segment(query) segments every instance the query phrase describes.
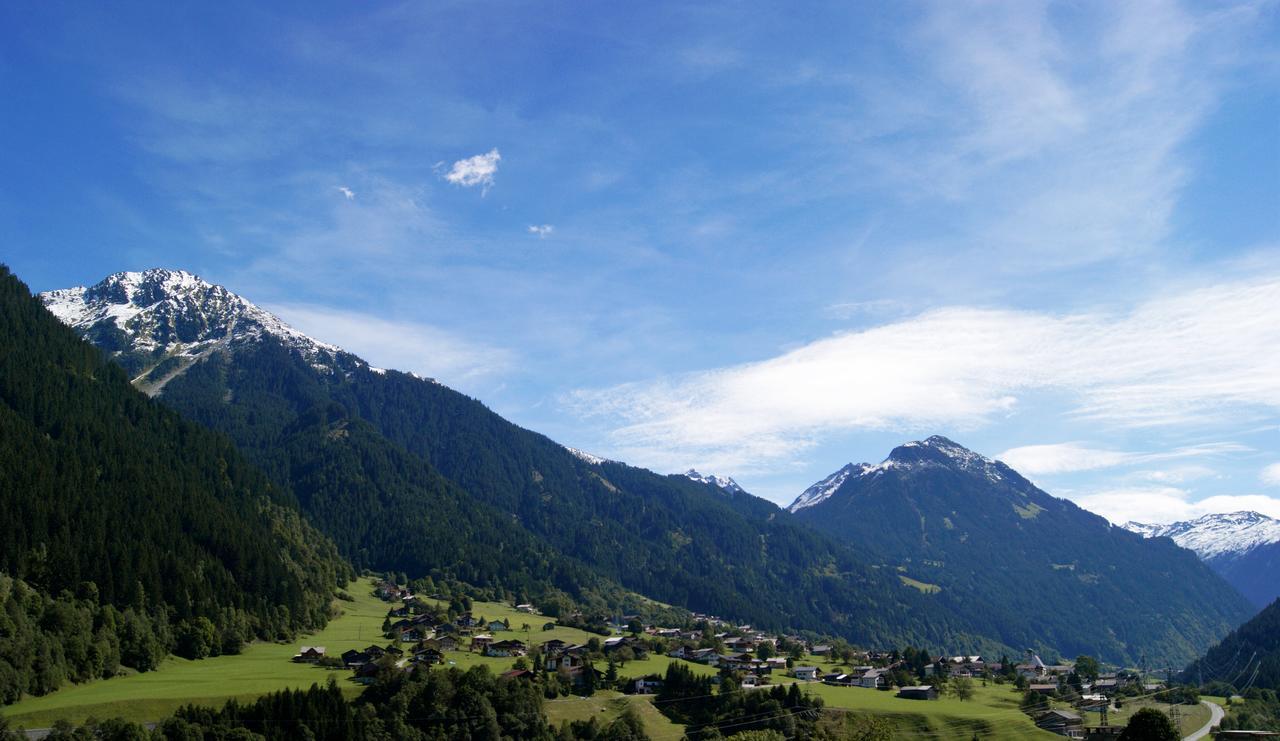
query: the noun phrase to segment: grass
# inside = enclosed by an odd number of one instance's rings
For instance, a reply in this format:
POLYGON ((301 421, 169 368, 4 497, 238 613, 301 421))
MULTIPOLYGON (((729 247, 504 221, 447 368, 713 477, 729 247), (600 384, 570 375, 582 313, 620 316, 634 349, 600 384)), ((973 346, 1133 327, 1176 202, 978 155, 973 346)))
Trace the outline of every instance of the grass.
POLYGON ((914 588, 925 594, 933 594, 941 591, 941 587, 937 585, 924 582, 899 574, 898 577, 904 585, 914 588))
POLYGON ((674 739, 684 735, 685 728, 662 715, 652 703, 653 696, 624 695, 613 691, 601 691, 589 698, 571 696, 548 701, 545 707, 550 723, 556 727, 567 721, 580 721, 595 717, 602 725, 606 725, 621 714, 622 710, 629 705, 637 710, 644 723, 645 730, 653 739, 674 739))
POLYGON ((888 718, 902 737, 923 737, 969 741, 975 734, 985 740, 1052 739, 1061 738, 1037 728, 1029 717, 1017 708, 1021 695, 1006 685, 975 686, 973 698, 967 702, 948 697, 933 701, 897 699, 894 692, 852 687, 838 687, 806 682, 805 690, 824 699, 827 707, 888 718))
POLYGON ((363 581, 347 587, 355 602, 334 601, 343 612, 320 632, 289 644, 259 643, 247 645, 241 654, 191 661, 170 656, 159 670, 70 686, 45 696, 24 699, 0 710, 12 725, 32 728, 47 727, 61 718, 78 723, 90 717, 104 718, 119 717, 135 721, 153 721, 165 717, 184 704, 219 705, 232 698, 247 700, 281 689, 304 688, 336 676, 347 693, 353 696, 362 688, 349 681, 349 672, 327 670, 290 661, 301 645, 324 645, 330 655, 376 643, 386 644, 380 630, 388 605, 372 595, 372 582, 363 581))

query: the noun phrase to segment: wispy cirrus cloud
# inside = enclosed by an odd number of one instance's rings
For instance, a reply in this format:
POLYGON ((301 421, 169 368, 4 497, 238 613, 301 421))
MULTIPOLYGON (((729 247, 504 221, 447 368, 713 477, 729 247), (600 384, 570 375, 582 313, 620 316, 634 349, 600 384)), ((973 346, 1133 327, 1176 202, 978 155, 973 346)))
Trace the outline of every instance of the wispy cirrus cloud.
MULTIPOLYGON (((1124 466, 1139 466, 1185 459, 1227 455, 1252 451, 1251 447, 1229 442, 1215 443, 1181 447, 1166 451, 1152 452, 1132 452, 1090 447, 1082 442, 1063 443, 1023 446, 1006 450, 997 457, 1023 474, 1034 476, 1089 471, 1124 466)), ((1175 472, 1147 472, 1157 479, 1174 477, 1175 472)), ((1193 472, 1183 472, 1184 476, 1193 472)))
MULTIPOLYGON (((1021 412, 1045 414, 1033 405, 1036 394, 1051 393, 1066 399, 1067 415, 1127 429, 1274 416, 1280 405, 1280 319, 1271 308, 1280 304, 1280 274, 1263 278, 1222 283, 1140 303, 1125 312, 1064 314, 955 307, 932 311, 913 318, 815 341, 767 360, 600 389, 580 389, 564 397, 569 408, 582 417, 597 417, 612 426, 615 451, 650 465, 667 466, 691 458, 715 461, 728 470, 740 471, 791 462, 819 437, 845 431, 868 430, 918 431, 942 428, 972 429, 1021 412)), ((1131 453, 1082 448, 1039 450, 1044 467, 1066 466, 1071 453, 1092 468, 1119 464, 1131 453)))
POLYGON ((551 234, 554 230, 554 226, 549 224, 543 224, 539 225, 530 225, 526 228, 528 232, 540 238, 545 238, 551 234))
POLYGON ((517 355, 510 350, 485 344, 432 325, 417 321, 398 321, 344 309, 311 304, 283 304, 269 305, 271 311, 296 328, 323 341, 338 345, 377 366, 412 372, 467 391, 483 381, 490 381, 510 372, 516 365, 517 355))

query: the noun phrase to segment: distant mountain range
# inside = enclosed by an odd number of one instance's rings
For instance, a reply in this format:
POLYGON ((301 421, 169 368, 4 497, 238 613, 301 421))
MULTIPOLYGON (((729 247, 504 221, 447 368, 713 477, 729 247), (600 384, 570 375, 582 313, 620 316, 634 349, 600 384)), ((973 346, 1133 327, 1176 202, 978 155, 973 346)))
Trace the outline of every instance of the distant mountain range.
POLYGON ((1178 544, 1195 552, 1212 568, 1238 589, 1259 608, 1280 597, 1280 521, 1256 512, 1236 512, 1224 514, 1209 514, 1193 520, 1163 525, 1154 525, 1131 522, 1124 524, 1125 528, 1149 538, 1168 537, 1178 544))
POLYGON ((1252 613, 1244 599, 1189 552, 1166 540, 1145 540, 1064 499, 1048 495, 1005 464, 987 458, 943 437, 937 436, 897 447, 880 463, 849 464, 806 490, 788 508, 798 521, 873 550, 892 565, 903 582, 941 595, 950 593, 977 613, 988 615, 993 629, 1027 645, 1076 646, 1082 626, 1090 626, 1107 655, 1125 654, 1159 662, 1185 652, 1252 613), (1036 615, 1035 623, 1024 623, 1023 616, 1036 615), (1155 619, 1163 628, 1154 627, 1147 618, 1155 619))
POLYGON ((229 435, 249 458, 296 495, 304 511, 358 567, 451 575, 490 589, 539 594, 548 603, 560 592, 584 603, 614 607, 630 593, 767 627, 789 627, 842 636, 867 646, 922 645, 963 653, 1040 650, 1093 654, 1114 662, 1186 662, 1251 614, 1246 602, 1191 554, 1164 539, 1145 540, 1034 488, 1014 471, 940 437, 903 445, 881 464, 849 466, 785 510, 744 492, 732 479, 696 473, 665 476, 571 449, 510 423, 476 401, 431 380, 371 366, 362 359, 298 332, 239 296, 180 271, 153 270, 112 275, 95 286, 50 292, 42 297, 51 311, 122 364, 138 386, 193 420, 229 435))

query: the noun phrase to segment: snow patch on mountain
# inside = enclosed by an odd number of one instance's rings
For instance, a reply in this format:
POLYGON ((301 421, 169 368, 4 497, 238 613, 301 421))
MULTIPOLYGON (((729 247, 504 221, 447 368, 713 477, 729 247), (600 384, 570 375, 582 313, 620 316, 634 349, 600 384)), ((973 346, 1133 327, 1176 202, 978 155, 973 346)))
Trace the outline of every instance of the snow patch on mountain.
POLYGON ((731 478, 715 475, 704 475, 693 469, 689 469, 683 475, 688 478, 699 483, 710 484, 730 493, 745 493, 741 486, 731 478))
POLYGON ((576 457, 583 461, 593 465, 598 465, 606 462, 610 462, 609 459, 605 458, 568 446, 564 446, 566 450, 576 457))
POLYGON ((1211 559, 1223 556, 1237 556, 1245 554, 1259 547, 1280 542, 1280 521, 1256 512, 1249 511, 1219 514, 1209 514, 1193 520, 1160 525, 1131 522, 1125 523, 1122 527, 1146 537, 1170 537, 1179 545, 1195 552, 1203 559, 1211 559))

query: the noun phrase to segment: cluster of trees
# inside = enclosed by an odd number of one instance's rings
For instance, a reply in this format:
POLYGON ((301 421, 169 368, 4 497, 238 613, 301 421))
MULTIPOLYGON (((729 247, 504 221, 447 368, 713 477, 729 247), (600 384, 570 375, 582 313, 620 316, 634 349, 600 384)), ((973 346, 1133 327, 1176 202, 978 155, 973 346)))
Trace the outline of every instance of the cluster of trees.
POLYGON ((1280 698, 1275 690, 1253 687, 1245 691, 1241 699, 1230 706, 1221 727, 1225 729, 1280 731, 1280 698))
MULTIPOLYGON (((137 724, 116 720, 88 723, 77 729, 65 723, 54 729, 49 741, 383 741, 394 739, 405 741, 497 741, 516 738, 537 741, 645 741, 649 738, 637 713, 629 711, 610 721, 591 720, 566 722, 554 728, 545 714, 541 690, 532 682, 495 676, 482 666, 465 671, 458 669, 383 673, 358 699, 348 702, 335 682, 305 690, 288 690, 266 695, 249 704, 231 700, 221 708, 186 706, 149 731, 137 724)), ((0 722, 0 741, 17 740, 0 722)))
POLYGON ((668 667, 655 703, 661 712, 673 721, 689 726, 687 735, 692 738, 726 736, 753 731, 775 731, 790 739, 805 739, 813 737, 822 714, 823 702, 821 698, 802 692, 798 684, 778 685, 770 689, 742 690, 729 674, 722 675, 719 689, 715 688, 710 677, 698 676, 686 665, 672 662, 668 667))
POLYGON ((0 509, 9 525, 0 541, 0 603, 4 608, 0 638, 0 698, 10 703, 19 692, 44 693, 67 681, 108 675, 121 665, 145 671, 172 649, 194 658, 236 648, 250 637, 284 638, 325 624, 333 591, 350 577, 350 570, 330 541, 301 520, 291 497, 246 462, 227 439, 186 420, 135 391, 122 371, 54 318, 6 268, 0 267, 0 509))

